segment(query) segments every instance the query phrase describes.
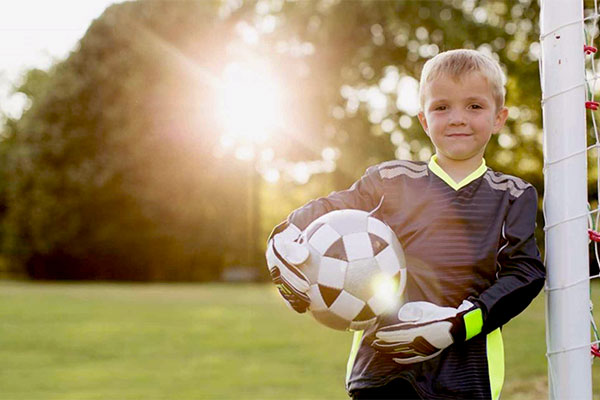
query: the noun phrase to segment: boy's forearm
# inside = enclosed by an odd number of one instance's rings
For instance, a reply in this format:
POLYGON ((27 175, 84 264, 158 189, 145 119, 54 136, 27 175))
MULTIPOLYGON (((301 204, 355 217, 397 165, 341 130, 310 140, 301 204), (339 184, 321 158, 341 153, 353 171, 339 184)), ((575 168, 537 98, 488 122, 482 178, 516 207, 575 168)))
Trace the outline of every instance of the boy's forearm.
POLYGON ((508 274, 501 277, 489 288, 476 298, 472 297, 468 299, 481 309, 483 322, 481 331, 484 333, 489 333, 502 326, 514 317, 521 313, 539 293, 543 287, 545 279, 545 274, 543 266, 540 261, 539 265, 534 264, 522 269, 522 273, 512 275, 508 274))
POLYGON ((521 197, 517 198, 508 213, 502 235, 505 242, 498 255, 498 263, 500 267, 497 280, 487 289, 476 298, 469 299, 482 310, 483 323, 482 332, 487 333, 499 328, 524 310, 539 293, 543 287, 545 279, 545 268, 541 260, 534 236, 537 207, 537 195, 534 188, 531 187, 525 191, 521 197))

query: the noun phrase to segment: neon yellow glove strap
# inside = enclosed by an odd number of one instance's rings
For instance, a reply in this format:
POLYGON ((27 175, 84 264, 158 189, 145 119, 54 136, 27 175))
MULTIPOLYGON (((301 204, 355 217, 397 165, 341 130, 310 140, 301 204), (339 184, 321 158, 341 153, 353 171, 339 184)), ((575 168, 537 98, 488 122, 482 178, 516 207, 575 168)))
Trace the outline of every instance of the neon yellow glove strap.
POLYGON ((465 325, 465 340, 468 340, 482 332, 483 323, 482 312, 480 308, 475 308, 474 310, 470 311, 463 316, 463 318, 465 325))

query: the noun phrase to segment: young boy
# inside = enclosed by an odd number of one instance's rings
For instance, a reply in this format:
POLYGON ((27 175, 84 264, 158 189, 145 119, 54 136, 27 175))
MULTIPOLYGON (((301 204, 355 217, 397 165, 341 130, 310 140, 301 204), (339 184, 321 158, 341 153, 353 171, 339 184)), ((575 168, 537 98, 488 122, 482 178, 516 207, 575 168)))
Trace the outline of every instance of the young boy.
POLYGON ((380 318, 376 325, 362 332, 356 332, 348 364, 347 389, 352 398, 498 399, 504 378, 503 346, 500 327, 527 307, 543 287, 545 272, 534 238, 537 198, 535 188, 523 180, 487 168, 483 157, 486 146, 492 135, 500 131, 507 117, 507 110, 504 106, 504 74, 495 61, 475 51, 462 49, 441 53, 424 64, 420 83, 420 123, 437 151, 429 162, 391 161, 370 167, 362 178, 349 189, 310 202, 293 213, 273 231, 266 253, 271 275, 281 294, 296 311, 303 312, 309 307, 308 284, 300 270, 306 255, 297 252, 297 244, 293 242, 311 221, 332 210, 349 208, 371 211, 383 200, 377 215, 397 233, 406 255, 407 283, 402 305, 398 311, 380 318))

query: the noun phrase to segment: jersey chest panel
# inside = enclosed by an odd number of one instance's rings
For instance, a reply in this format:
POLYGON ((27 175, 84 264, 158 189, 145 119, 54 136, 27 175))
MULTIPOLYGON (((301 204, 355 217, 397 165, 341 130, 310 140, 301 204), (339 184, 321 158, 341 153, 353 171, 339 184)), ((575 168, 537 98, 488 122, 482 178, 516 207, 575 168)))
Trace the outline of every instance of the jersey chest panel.
POLYGON ((428 175, 417 179, 401 176, 383 182, 385 199, 379 214, 392 228, 398 236, 406 254, 408 275, 408 300, 427 300, 442 305, 456 306, 465 298, 471 295, 476 296, 492 284, 496 277, 497 251, 502 240, 502 226, 509 204, 507 192, 493 191, 481 177, 456 191, 430 172, 428 175))

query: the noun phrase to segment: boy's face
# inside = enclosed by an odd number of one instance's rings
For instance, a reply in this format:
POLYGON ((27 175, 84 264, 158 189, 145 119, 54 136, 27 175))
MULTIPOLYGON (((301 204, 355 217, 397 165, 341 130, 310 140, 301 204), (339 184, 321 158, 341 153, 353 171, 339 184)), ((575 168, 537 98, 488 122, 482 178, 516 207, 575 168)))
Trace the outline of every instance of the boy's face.
POLYGON ((428 83, 425 89, 423 111, 419 113, 419 119, 425 131, 434 144, 439 162, 468 162, 479 163, 483 156, 486 146, 492 135, 498 132, 504 126, 508 113, 507 108, 497 109, 491 88, 484 76, 476 71, 464 76, 459 81, 446 76, 442 76, 428 83))

